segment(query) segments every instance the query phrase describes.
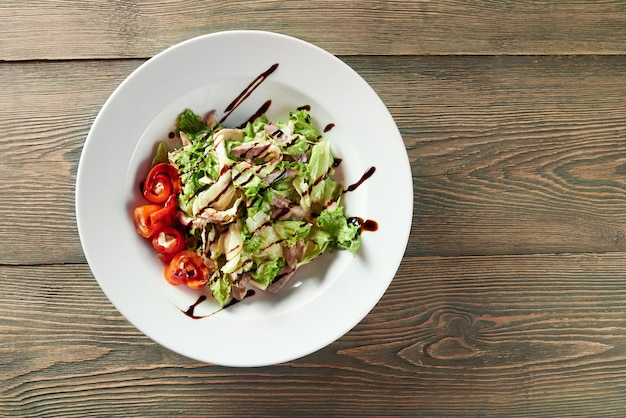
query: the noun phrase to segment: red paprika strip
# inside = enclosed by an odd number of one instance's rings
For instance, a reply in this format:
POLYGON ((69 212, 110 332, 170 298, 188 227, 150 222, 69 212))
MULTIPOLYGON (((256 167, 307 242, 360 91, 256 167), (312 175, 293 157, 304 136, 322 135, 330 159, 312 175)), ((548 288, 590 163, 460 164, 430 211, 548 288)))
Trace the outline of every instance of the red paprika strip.
POLYGON ((165 278, 170 284, 175 285, 185 284, 191 288, 196 289, 204 287, 208 282, 209 274, 209 270, 200 256, 191 250, 183 250, 175 255, 168 265, 164 268, 164 274, 165 278))
POLYGON ((134 219, 136 228, 139 234, 145 238, 150 238, 162 228, 173 225, 175 220, 177 204, 176 201, 176 195, 171 195, 163 206, 155 204, 144 205, 136 207, 134 211, 134 219))
POLYGON ((153 203, 162 203, 166 201, 170 195, 180 193, 181 189, 181 182, 176 168, 172 165, 168 163, 159 163, 150 170, 143 184, 143 194, 146 199, 153 203))
POLYGON ((185 249, 185 239, 183 235, 179 230, 172 226, 166 226, 155 232, 152 237, 152 245, 158 253, 158 258, 164 262, 168 262, 172 259, 174 255, 185 249))

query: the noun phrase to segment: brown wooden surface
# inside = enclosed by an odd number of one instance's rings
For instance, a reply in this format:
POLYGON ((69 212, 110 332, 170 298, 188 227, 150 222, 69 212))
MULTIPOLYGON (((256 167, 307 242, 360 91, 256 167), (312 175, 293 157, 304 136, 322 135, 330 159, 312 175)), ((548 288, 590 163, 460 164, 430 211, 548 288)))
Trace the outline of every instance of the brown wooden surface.
POLYGON ((626 3, 617 1, 585 2, 265 1, 31 1, 4 1, 0 6, 0 353, 0 416, 391 416, 621 416, 626 408, 626 19, 626 3), (80 245, 74 213, 74 189, 78 161, 90 124, 113 89, 147 58, 174 43, 199 34, 242 28, 278 31, 310 41, 341 57, 370 83, 389 108, 402 133, 412 166, 415 205, 411 237, 400 270, 382 300, 358 326, 330 346, 302 359, 270 367, 234 369, 193 362, 155 344, 126 321, 102 293, 88 267, 80 245))

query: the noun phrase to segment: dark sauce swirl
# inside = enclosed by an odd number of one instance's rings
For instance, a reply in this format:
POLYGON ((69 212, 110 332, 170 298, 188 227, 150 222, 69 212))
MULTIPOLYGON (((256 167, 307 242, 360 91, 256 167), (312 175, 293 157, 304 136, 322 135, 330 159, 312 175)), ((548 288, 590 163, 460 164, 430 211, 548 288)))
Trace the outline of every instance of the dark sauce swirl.
POLYGON ((195 315, 194 311, 197 306, 207 299, 207 295, 202 295, 186 310, 179 309, 183 313, 190 318, 195 319, 200 319, 204 318, 209 317, 223 310, 233 306, 245 299, 254 295, 255 295, 255 291, 253 289, 249 289, 241 300, 233 299, 228 303, 222 307, 215 311, 207 315, 195 315))
POLYGON ((275 63, 269 68, 254 79, 224 110, 225 114, 219 122, 220 125, 229 117, 231 113, 253 93, 265 80, 270 75, 278 68, 279 64, 275 63))
POLYGON ((349 192, 351 192, 357 189, 365 181, 373 175, 376 169, 376 167, 372 166, 367 170, 357 182, 347 187, 344 191, 344 193, 349 192))
POLYGON ((358 217, 351 217, 347 219, 348 224, 354 225, 359 228, 359 233, 366 231, 370 232, 374 232, 378 230, 378 224, 375 220, 365 219, 358 217))

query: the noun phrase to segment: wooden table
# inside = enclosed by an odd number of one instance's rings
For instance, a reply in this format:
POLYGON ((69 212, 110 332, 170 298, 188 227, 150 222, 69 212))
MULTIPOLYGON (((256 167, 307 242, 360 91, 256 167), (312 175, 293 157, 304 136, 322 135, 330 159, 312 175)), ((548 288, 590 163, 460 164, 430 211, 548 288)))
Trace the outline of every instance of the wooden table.
POLYGON ((4 0, 0 6, 0 315, 0 415, 5 416, 346 416, 476 416, 480 415, 617 416, 626 411, 626 3, 619 1, 430 2, 426 1, 102 1, 4 0), (163 48, 200 34, 243 28, 281 32, 312 42, 338 56, 363 76, 380 95, 400 127, 412 165, 415 208, 411 235, 401 267, 383 299, 359 325, 330 346, 299 360, 271 367, 234 369, 198 363, 164 349, 139 332, 116 311, 94 280, 80 245, 74 213, 76 170, 87 132, 107 97, 130 72, 163 48))

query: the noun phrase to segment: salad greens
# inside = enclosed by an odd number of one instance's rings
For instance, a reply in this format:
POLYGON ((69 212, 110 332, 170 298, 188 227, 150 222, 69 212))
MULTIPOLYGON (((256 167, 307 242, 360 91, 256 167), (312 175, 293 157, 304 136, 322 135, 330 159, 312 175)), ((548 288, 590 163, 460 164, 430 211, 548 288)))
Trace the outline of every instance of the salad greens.
MULTIPOLYGON (((209 287, 215 299, 223 306, 232 298, 243 299, 247 284, 273 292, 278 291, 298 267, 311 261, 326 251, 341 249, 356 253, 360 246, 360 229, 346 218, 341 200, 343 188, 333 177, 337 161, 331 153, 329 141, 314 128, 312 117, 306 109, 293 111, 285 122, 270 122, 264 114, 240 129, 223 128, 214 122, 205 123, 199 115, 187 108, 177 118, 176 131, 182 142, 182 147, 170 151, 166 158, 178 171, 182 188, 178 196, 178 219, 186 228, 186 247, 200 254, 210 271, 209 287)), ((163 159, 162 147, 156 157, 163 159)))

